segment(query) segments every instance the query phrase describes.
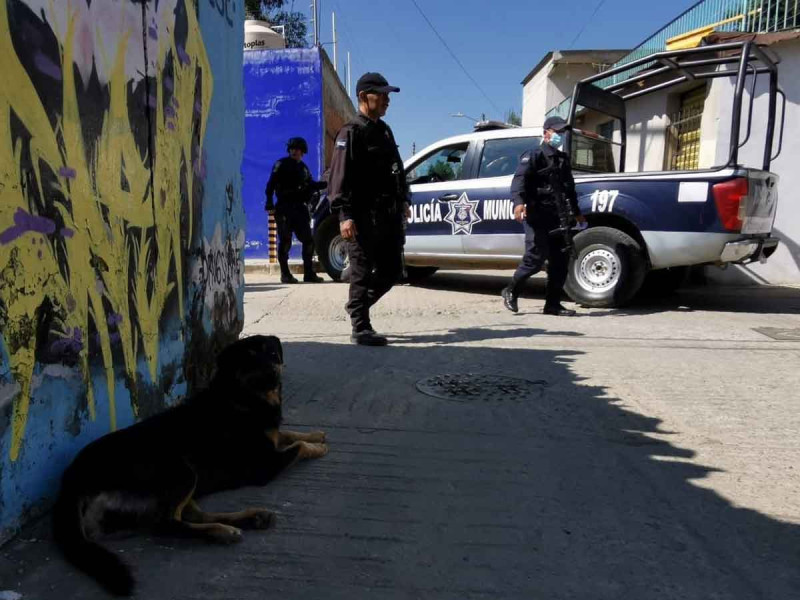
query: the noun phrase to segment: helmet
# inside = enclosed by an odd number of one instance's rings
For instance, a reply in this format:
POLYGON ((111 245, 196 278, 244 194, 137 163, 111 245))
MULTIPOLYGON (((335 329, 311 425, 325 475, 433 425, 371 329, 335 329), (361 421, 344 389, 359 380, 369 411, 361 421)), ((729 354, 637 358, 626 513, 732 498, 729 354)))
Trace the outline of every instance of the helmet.
POLYGON ((293 137, 288 140, 287 145, 287 150, 296 149, 294 148, 301 150, 304 154, 308 154, 308 147, 307 143, 305 139, 301 137, 293 137))

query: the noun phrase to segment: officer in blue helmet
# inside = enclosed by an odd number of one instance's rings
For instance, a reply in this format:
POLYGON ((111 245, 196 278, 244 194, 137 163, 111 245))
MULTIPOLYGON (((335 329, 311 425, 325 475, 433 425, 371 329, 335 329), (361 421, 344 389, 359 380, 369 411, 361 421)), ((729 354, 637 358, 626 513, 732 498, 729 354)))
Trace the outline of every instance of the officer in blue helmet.
POLYGON ((502 291, 503 305, 512 312, 518 312, 518 295, 523 282, 541 270, 546 260, 548 264, 548 275, 543 313, 561 316, 574 316, 576 311, 565 308, 561 303, 561 294, 567 275, 569 257, 564 236, 557 233, 561 227, 561 211, 567 210, 577 223, 585 223, 585 218, 580 214, 569 155, 560 150, 563 134, 569 126, 562 118, 556 116, 545 119, 541 146, 524 153, 513 179, 511 188, 515 219, 523 224, 525 233, 525 252, 521 262, 508 285, 502 291), (559 206, 559 202, 568 202, 570 206, 559 206))
POLYGON ((307 166, 302 160, 304 155, 308 153, 307 141, 301 137, 292 137, 287 144, 288 156, 278 160, 273 167, 266 189, 266 201, 265 210, 276 220, 278 239, 278 259, 281 271, 281 282, 291 284, 299 282, 290 272, 288 261, 293 235, 301 242, 304 273, 303 282, 318 283, 324 281, 313 271, 313 237, 311 232, 309 207, 315 192, 326 188, 325 182, 315 182, 307 166), (277 207, 273 198, 277 195, 277 207))

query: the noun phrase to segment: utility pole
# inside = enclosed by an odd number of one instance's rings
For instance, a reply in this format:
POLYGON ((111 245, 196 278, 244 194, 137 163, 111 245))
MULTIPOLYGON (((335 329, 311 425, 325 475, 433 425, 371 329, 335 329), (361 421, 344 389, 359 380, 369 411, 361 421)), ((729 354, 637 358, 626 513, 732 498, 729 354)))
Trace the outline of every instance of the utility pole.
POLYGON ((334 69, 338 74, 337 46, 336 23, 335 16, 335 12, 332 12, 332 19, 333 41, 333 61, 334 69))
POLYGON ((348 50, 347 55, 347 88, 348 96, 352 98, 351 77, 351 60, 350 53, 348 50))
POLYGON ((314 47, 318 46, 319 43, 318 28, 317 0, 312 0, 311 6, 312 14, 312 21, 313 25, 312 27, 313 31, 314 47))

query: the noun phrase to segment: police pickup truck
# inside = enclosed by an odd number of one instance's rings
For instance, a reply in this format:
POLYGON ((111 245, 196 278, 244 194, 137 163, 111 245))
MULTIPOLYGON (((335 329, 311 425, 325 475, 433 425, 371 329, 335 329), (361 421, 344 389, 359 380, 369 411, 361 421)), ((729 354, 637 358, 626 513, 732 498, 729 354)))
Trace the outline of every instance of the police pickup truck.
MULTIPOLYGON (((773 145, 778 88, 776 62, 750 41, 660 53, 577 83, 568 120, 572 124, 589 109, 619 120, 616 141, 576 129, 566 136, 565 150, 572 155, 579 204, 589 227, 574 234, 575 254, 571 261, 565 290, 572 299, 586 306, 611 307, 623 305, 639 291, 647 274, 664 288, 678 284, 687 266, 764 261, 777 249, 778 240, 770 236, 777 206, 777 175, 769 171, 773 145), (648 92, 692 80, 722 76, 736 77, 732 116, 730 152, 725 165, 703 170, 659 172, 625 172, 626 122, 625 102, 648 92), (770 76, 770 102, 762 169, 747 168, 738 162, 744 84, 749 77, 752 88, 761 73, 770 76), (641 64, 647 69, 622 83, 602 89, 592 82, 641 64)), ((510 187, 521 153, 541 144, 541 129, 490 127, 465 135, 449 138, 429 146, 406 162, 406 173, 411 191, 412 215, 408 223, 405 256, 410 278, 421 278, 441 268, 514 268, 525 250, 521 225, 514 220, 510 187)), ((321 262, 331 277, 338 280, 347 260, 335 217, 327 214, 327 202, 322 202, 315 216, 316 247, 321 262)), ((750 120, 754 94, 750 94, 750 120)))

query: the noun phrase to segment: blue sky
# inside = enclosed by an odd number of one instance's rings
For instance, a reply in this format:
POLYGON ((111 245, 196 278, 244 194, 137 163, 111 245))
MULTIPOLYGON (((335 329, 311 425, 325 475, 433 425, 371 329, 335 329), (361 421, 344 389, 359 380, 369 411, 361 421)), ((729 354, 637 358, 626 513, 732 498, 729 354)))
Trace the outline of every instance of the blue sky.
MULTIPOLYGON (((358 76, 366 71, 378 71, 403 90, 394 96, 386 120, 393 127, 403 158, 410 156, 413 142, 418 150, 441 138, 471 131, 472 122, 465 118, 452 118, 451 114, 460 112, 478 119, 483 112, 490 118, 502 118, 510 108, 521 114, 522 94, 521 81, 549 50, 568 49, 580 30, 586 27, 572 49, 605 48, 631 48, 694 4, 697 0, 605 0, 596 15, 589 20, 600 0, 555 0, 551 2, 514 0, 416 0, 419 5, 447 43, 489 98, 485 97, 467 77, 423 19, 411 0, 322 0, 321 42, 332 41, 331 12, 336 12, 340 72, 343 79, 347 50, 351 53, 353 87, 358 76)), ((295 10, 309 12, 310 0, 295 0, 295 10)), ((325 45, 326 52, 332 57, 332 46, 325 45)))

